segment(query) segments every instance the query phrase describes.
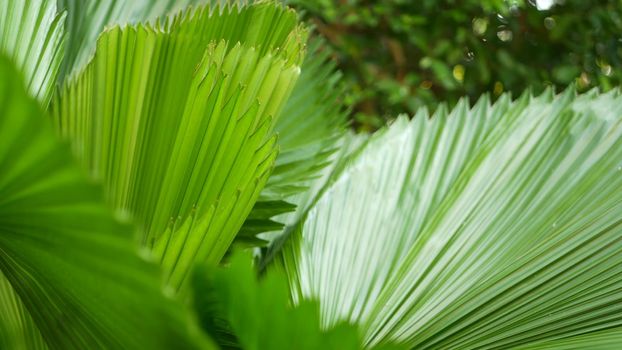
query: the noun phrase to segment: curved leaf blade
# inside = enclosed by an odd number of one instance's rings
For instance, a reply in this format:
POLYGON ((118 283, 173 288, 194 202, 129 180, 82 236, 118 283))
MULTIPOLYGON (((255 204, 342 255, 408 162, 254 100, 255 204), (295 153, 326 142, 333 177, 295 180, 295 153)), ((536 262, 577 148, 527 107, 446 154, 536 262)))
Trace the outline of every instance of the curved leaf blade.
POLYGON ((167 284, 175 290, 181 288, 194 261, 217 262, 223 257, 259 195, 271 171, 277 151, 273 125, 297 78, 305 38, 304 29, 298 27, 293 12, 273 3, 261 3, 240 9, 228 8, 220 12, 208 8, 184 13, 170 19, 161 26, 141 25, 107 30, 99 39, 95 57, 82 74, 64 88, 54 107, 55 122, 60 133, 72 141, 74 152, 94 178, 104 181, 108 200, 120 215, 131 217, 139 227, 142 244, 154 252, 164 266, 167 284))
POLYGON ((510 347, 541 340, 562 338, 621 324, 622 252, 622 199, 621 184, 622 145, 621 98, 618 91, 603 95, 592 93, 576 97, 571 89, 556 98, 550 92, 536 98, 526 95, 512 103, 507 95, 491 107, 484 98, 471 110, 463 100, 449 115, 441 110, 431 119, 422 111, 410 123, 403 119, 371 140, 335 183, 322 196, 295 233, 282 254, 280 266, 288 273, 294 299, 319 298, 324 325, 344 320, 361 324, 368 345, 394 340, 416 348, 475 348, 493 346, 510 347))
POLYGON ((23 74, 28 90, 32 96, 36 97, 45 108, 50 101, 56 82, 64 52, 65 35, 64 30, 65 13, 57 13, 56 0, 8 0, 0 2, 0 53, 10 58, 23 74))
POLYGON ((181 305, 165 298, 161 291, 158 269, 140 258, 134 246, 131 228, 114 220, 102 200, 100 188, 87 182, 83 173, 73 160, 69 149, 60 144, 36 103, 28 98, 17 73, 3 57, 0 62, 0 155, 0 308, 0 328, 4 336, 6 329, 12 345, 19 344, 19 337, 33 337, 23 340, 26 347, 48 347, 57 349, 112 348, 193 348, 198 345, 192 337, 181 305))
POLYGON ((274 270, 259 280, 252 265, 252 258, 248 255, 234 253, 227 268, 202 267, 195 272, 193 282, 195 293, 195 307, 202 321, 204 329, 220 339, 225 346, 238 346, 244 349, 359 349, 360 341, 357 330, 353 325, 341 324, 329 329, 321 329, 318 314, 318 308, 315 302, 305 302, 294 307, 290 307, 285 277, 274 270))
POLYGON ((261 195, 257 207, 264 207, 274 202, 285 202, 292 203, 291 210, 264 212, 265 216, 246 221, 236 241, 248 241, 246 232, 252 232, 260 238, 252 241, 258 245, 266 245, 288 230, 285 226, 293 225, 306 211, 318 192, 328 180, 327 174, 332 171, 351 139, 346 131, 347 110, 343 105, 343 88, 341 84, 341 73, 335 69, 335 64, 330 58, 331 52, 326 49, 319 38, 312 38, 309 43, 309 49, 301 68, 301 75, 296 84, 275 125, 275 130, 279 136, 279 154, 276 160, 274 169, 261 195))

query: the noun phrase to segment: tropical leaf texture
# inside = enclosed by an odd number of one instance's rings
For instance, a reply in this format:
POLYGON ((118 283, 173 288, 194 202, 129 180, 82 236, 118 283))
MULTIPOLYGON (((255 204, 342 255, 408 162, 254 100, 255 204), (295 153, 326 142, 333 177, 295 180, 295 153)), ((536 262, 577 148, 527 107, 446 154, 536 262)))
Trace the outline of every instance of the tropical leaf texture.
POLYGON ((10 58, 17 66, 24 77, 28 91, 40 101, 43 106, 47 106, 52 96, 64 52, 64 29, 65 13, 57 13, 56 0, 2 0, 0 4, 0 53, 10 58))
POLYGON ((302 73, 275 126, 275 131, 279 133, 279 142, 280 150, 274 170, 262 195, 268 197, 285 198, 304 191, 308 188, 308 183, 318 177, 322 169, 330 164, 329 157, 338 150, 338 139, 345 134, 347 123, 347 111, 343 104, 343 87, 340 83, 341 73, 336 70, 334 61, 329 58, 330 52, 323 45, 320 39, 314 38, 310 43, 307 55, 302 66, 302 73))
POLYGON ((613 328, 590 333, 573 336, 559 340, 551 340, 538 342, 522 347, 518 347, 521 349, 544 350, 563 350, 586 349, 610 349, 614 350, 619 348, 622 343, 622 327, 615 327, 613 328))
POLYGON ((262 252, 259 258, 259 267, 260 271, 264 271, 272 262, 274 258, 280 254, 284 244, 286 244, 308 212, 313 207, 315 203, 321 196, 339 176, 349 163, 363 147, 369 139, 369 135, 365 134, 356 134, 350 131, 345 133, 337 140, 335 145, 337 152, 331 153, 328 159, 327 166, 321 169, 319 176, 304 183, 309 187, 304 191, 290 196, 286 199, 295 205, 295 210, 276 216, 273 220, 279 223, 283 226, 281 230, 274 232, 263 233, 261 237, 271 242, 262 252))
POLYGON ((110 26, 143 23, 154 20, 162 16, 176 12, 188 6, 198 5, 206 1, 200 0, 57 0, 59 9, 67 12, 66 26, 67 36, 67 50, 62 65, 60 77, 64 78, 71 73, 76 73, 87 64, 95 49, 96 39, 105 28, 110 26))
POLYGON ((309 298, 319 300, 325 327, 344 320, 359 324, 368 346, 394 340, 412 348, 505 348, 539 342, 553 347, 557 339, 588 341, 589 333, 622 325, 622 124, 622 98, 618 91, 601 95, 591 93, 579 96, 571 89, 556 97, 549 91, 536 98, 526 94, 514 102, 506 94, 491 106, 485 97, 470 110, 464 100, 450 113, 440 110, 431 118, 422 110, 410 122, 403 118, 372 138, 312 208, 287 243, 275 267, 286 270, 295 302, 309 298))
POLYGON ((278 144, 279 150, 274 169, 253 210, 241 230, 236 241, 260 245, 266 245, 282 232, 285 225, 289 224, 306 210, 307 204, 316 193, 316 189, 323 187, 325 176, 336 162, 338 150, 345 148, 347 110, 342 106, 343 87, 340 83, 341 76, 330 57, 330 52, 321 46, 322 41, 313 36, 301 68, 301 74, 275 126, 275 130, 279 136, 278 144))
POLYGON ((286 278, 276 271, 271 271, 258 281, 250 255, 235 252, 226 268, 201 267, 194 275, 193 284, 196 296, 195 307, 200 317, 203 328, 224 346, 251 350, 270 349, 344 349, 360 349, 360 340, 355 325, 340 324, 328 330, 321 330, 317 302, 305 301, 295 307, 290 308, 286 278))
POLYGON ((199 345, 192 338, 181 305, 165 298, 161 291, 157 267, 144 261, 137 255, 130 226, 118 223, 103 203, 101 189, 87 182, 83 171, 75 164, 68 147, 61 145, 36 101, 28 97, 21 79, 8 60, 2 56, 0 60, 0 182, 0 347, 4 349, 38 349, 147 348, 151 349, 192 348, 199 345))
POLYGON ((110 28, 99 38, 94 58, 82 73, 65 87, 54 105, 55 122, 61 135, 72 140, 75 153, 94 178, 104 181, 108 200, 120 215, 132 217, 140 229, 142 244, 153 250, 164 266, 167 282, 174 290, 179 289, 194 261, 218 262, 225 253, 254 204, 270 173, 277 155, 276 138, 273 131, 275 120, 293 88, 300 71, 306 34, 303 28, 298 27, 295 12, 271 2, 242 7, 230 6, 214 9, 207 7, 182 13, 160 24, 110 28))

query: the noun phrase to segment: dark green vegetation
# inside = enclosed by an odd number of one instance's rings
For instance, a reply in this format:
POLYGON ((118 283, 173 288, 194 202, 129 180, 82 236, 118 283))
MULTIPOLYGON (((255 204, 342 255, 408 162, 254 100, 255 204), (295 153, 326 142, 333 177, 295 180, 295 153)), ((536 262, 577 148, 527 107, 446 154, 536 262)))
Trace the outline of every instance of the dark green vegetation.
POLYGON ((293 11, 273 1, 252 2, 95 1, 8 0, 0 3, 0 349, 343 349, 618 348, 622 341, 622 96, 619 90, 578 92, 574 86, 557 95, 549 88, 540 94, 524 93, 514 100, 508 94, 480 99, 472 106, 463 98, 449 111, 439 107, 432 116, 424 108, 372 134, 354 134, 347 128, 346 90, 330 56, 293 11))
POLYGON ((621 83, 622 71, 622 3, 617 0, 564 0, 546 10, 538 10, 534 1, 468 0, 423 0, 415 2, 408 0, 390 0, 382 1, 364 0, 346 1, 324 0, 315 1, 291 0, 291 4, 304 12, 304 18, 310 20, 332 48, 349 87, 346 102, 353 107, 354 124, 357 129, 375 130, 400 113, 415 113, 418 108, 425 106, 435 109, 439 103, 446 102, 453 106, 461 97, 468 96, 473 102, 486 92, 495 98, 507 90, 517 96, 529 87, 539 94, 546 86, 555 86, 559 92, 574 82, 580 92, 598 86, 605 91, 621 83))

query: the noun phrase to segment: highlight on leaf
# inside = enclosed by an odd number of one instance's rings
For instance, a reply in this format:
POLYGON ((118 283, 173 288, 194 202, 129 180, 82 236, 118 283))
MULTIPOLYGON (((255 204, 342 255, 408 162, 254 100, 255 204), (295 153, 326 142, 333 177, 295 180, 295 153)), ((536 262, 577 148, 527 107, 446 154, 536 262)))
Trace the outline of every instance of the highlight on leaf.
POLYGON ((323 42, 316 37, 311 37, 307 54, 301 68, 301 75, 275 126, 275 130, 279 136, 278 144, 279 150, 274 169, 255 206, 260 208, 275 207, 273 211, 260 210, 265 214, 262 218, 255 217, 245 222, 238 237, 238 242, 251 231, 256 237, 253 242, 257 245, 266 246, 284 232, 306 209, 326 180, 328 174, 335 165, 347 143, 347 111, 343 103, 343 86, 341 80, 341 74, 335 67, 335 63, 330 59, 331 52, 322 46, 323 42), (289 210, 277 210, 286 207, 282 204, 290 203, 289 210), (277 207, 273 203, 283 203, 277 207))
POLYGON ((549 91, 537 97, 526 94, 514 102, 505 94, 492 106, 485 97, 471 109, 464 100, 448 114, 442 109, 430 118, 423 110, 409 122, 403 117, 371 139, 321 197, 297 227, 272 267, 286 271, 294 300, 317 299, 321 304, 322 324, 326 326, 344 321, 359 324, 367 346, 393 341, 411 348, 454 348, 511 347, 533 343, 550 344, 584 334, 622 325, 622 228, 619 221, 622 210, 622 98, 617 90, 603 95, 594 92, 577 96, 572 88, 556 97, 549 91))
POLYGON ((291 10, 271 2, 239 8, 227 7, 222 11, 206 8, 186 12, 169 18, 163 24, 114 27, 104 32, 98 41, 95 56, 86 68, 63 88, 54 105, 54 121, 60 134, 72 142, 74 153, 93 177, 104 182, 107 200, 121 216, 131 217, 138 226, 141 244, 152 251, 164 266, 166 283, 174 292, 182 287, 195 261, 217 262, 222 258, 252 208, 272 169, 277 152, 274 124, 299 75, 306 34, 291 10))
POLYGON ((0 3, 0 349, 174 348, 317 349, 469 349, 492 348, 543 349, 618 349, 622 341, 622 96, 618 90, 577 95, 572 87, 560 94, 501 96, 492 104, 486 96, 472 106, 464 99, 450 111, 443 105, 430 116, 424 108, 411 119, 402 116, 374 135, 348 132, 344 88, 330 51, 321 40, 311 39, 295 12, 276 0, 6 0, 0 3))
MULTIPOLYGON (((281 7, 278 11, 288 17, 290 22, 297 23, 296 16, 293 10, 286 9, 272 0, 253 1, 241 0, 93 0, 58 0, 59 8, 67 12, 67 51, 61 69, 60 78, 72 77, 80 72, 93 55, 96 47, 96 41, 100 33, 111 27, 150 23, 154 26, 161 21, 169 22, 172 17, 182 17, 191 15, 196 12, 203 22, 208 19, 214 21, 226 22, 226 29, 231 30, 230 34, 235 35, 234 31, 244 32, 243 27, 258 29, 255 39, 264 39, 265 29, 261 29, 267 18, 258 19, 262 16, 252 13, 261 11, 265 15, 274 15, 277 6, 281 7)), ((276 36, 284 33, 277 33, 282 28, 274 27, 276 36)), ((281 23, 280 19, 272 18, 274 24, 281 23)), ((239 38, 231 37, 233 45, 239 38)), ((258 43, 270 44, 267 40, 258 43)), ((213 28, 218 28, 209 24, 213 28)))
POLYGON ((116 25, 123 25, 143 23, 171 14, 191 6, 198 6, 206 0, 65 0, 56 0, 59 10, 68 13, 65 24, 67 35, 66 51, 59 74, 59 82, 63 81, 68 77, 78 73, 88 62, 94 53, 98 36, 108 27, 112 27, 116 25))
POLYGON ((3 0, 0 4, 0 53, 9 58, 17 67, 23 76, 28 90, 32 97, 36 97, 43 107, 47 107, 52 96, 65 50, 65 41, 64 24, 67 13, 57 11, 56 0, 3 0))
POLYGON ((88 181, 84 173, 75 162, 68 147, 60 143, 39 104, 28 96, 19 74, 7 57, 0 56, 0 203, 0 349, 25 349, 146 348, 153 349, 210 347, 192 329, 182 306, 163 296, 157 266, 145 262, 138 256, 132 237, 132 228, 115 220, 102 200, 101 189, 88 181))

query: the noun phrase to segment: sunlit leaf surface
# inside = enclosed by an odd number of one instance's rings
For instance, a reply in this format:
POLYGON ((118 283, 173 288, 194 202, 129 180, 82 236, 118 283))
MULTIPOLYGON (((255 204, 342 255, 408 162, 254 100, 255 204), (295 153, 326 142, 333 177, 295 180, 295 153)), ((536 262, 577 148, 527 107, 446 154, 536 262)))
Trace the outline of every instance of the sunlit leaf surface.
POLYGON ((100 188, 87 181, 84 173, 72 158, 69 148, 58 141, 51 126, 35 100, 28 97, 19 75, 5 57, 0 59, 0 198, 0 349, 41 349, 145 348, 152 349, 193 348, 199 345, 192 339, 181 305, 163 296, 157 267, 139 257, 131 227, 115 220, 103 201, 100 188))
POLYGON ((491 106, 485 97, 470 110, 463 101, 450 114, 441 110, 431 118, 422 110, 411 122, 403 117, 371 139, 336 181, 322 196, 288 242, 279 265, 287 271, 295 301, 310 297, 320 301, 323 325, 346 320, 360 324, 368 345, 394 340, 415 348, 454 348, 509 347, 573 336, 621 325, 622 321, 622 127, 622 99, 617 91, 601 95, 593 93, 578 96, 570 89, 557 97, 549 92, 535 98, 527 94, 512 103, 507 95, 491 106))
POLYGON ((104 182, 107 199, 120 215, 132 218, 140 230, 142 244, 153 251, 164 267, 167 284, 175 290, 181 287, 195 261, 217 262, 222 258, 251 210, 273 167, 277 152, 274 124, 299 75, 306 32, 298 26, 295 12, 271 2, 242 7, 203 8, 182 13, 154 26, 144 25, 109 28, 98 40, 96 54, 84 71, 64 87, 54 106, 55 123, 61 135, 71 140, 75 154, 93 177, 104 182))
POLYGON ((65 36, 64 29, 65 13, 58 13, 55 0, 2 0, 0 4, 0 53, 10 58, 19 69, 26 83, 27 89, 31 95, 37 98, 45 108, 48 104, 52 95, 56 82, 64 52, 64 44, 65 36))

